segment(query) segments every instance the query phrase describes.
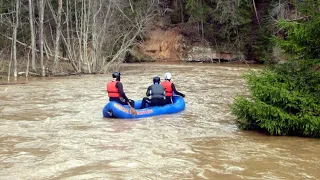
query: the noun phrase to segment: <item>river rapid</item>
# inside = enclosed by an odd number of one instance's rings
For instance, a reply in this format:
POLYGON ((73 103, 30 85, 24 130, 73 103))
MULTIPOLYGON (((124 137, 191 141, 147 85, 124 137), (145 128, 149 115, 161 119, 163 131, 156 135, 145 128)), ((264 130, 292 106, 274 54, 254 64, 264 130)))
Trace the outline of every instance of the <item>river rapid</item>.
POLYGON ((194 63, 172 64, 141 63, 143 64, 125 64, 121 66, 121 81, 128 97, 132 99, 140 99, 145 96, 145 91, 151 83, 154 76, 159 75, 163 79, 164 72, 171 72, 177 90, 185 94, 186 108, 183 112, 177 114, 159 116, 141 119, 134 121, 115 119, 107 119, 102 117, 102 110, 108 99, 105 89, 106 83, 112 79, 111 74, 37 78, 21 79, 26 84, 6 85, 0 85, 0 179, 63 179, 68 180, 91 179, 264 179, 320 179, 320 143, 318 139, 294 137, 269 136, 255 132, 239 130, 235 124, 235 118, 230 112, 229 106, 237 94, 248 94, 242 75, 251 69, 246 65, 223 65, 194 63))

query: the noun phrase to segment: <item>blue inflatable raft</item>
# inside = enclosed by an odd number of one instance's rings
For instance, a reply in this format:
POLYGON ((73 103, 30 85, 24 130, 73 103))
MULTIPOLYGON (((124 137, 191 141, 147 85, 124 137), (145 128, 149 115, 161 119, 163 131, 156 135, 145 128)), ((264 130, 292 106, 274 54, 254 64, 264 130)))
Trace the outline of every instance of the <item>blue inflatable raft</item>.
POLYGON ((104 108, 103 111, 103 116, 107 118, 120 118, 124 119, 137 118, 141 118, 153 116, 157 115, 170 114, 177 113, 184 110, 185 108, 185 102, 183 98, 179 96, 173 96, 173 104, 168 104, 164 106, 159 106, 149 107, 142 109, 140 109, 141 104, 142 100, 135 101, 135 108, 137 112, 138 113, 134 116, 130 113, 130 109, 129 105, 122 105, 116 102, 108 102, 104 108))

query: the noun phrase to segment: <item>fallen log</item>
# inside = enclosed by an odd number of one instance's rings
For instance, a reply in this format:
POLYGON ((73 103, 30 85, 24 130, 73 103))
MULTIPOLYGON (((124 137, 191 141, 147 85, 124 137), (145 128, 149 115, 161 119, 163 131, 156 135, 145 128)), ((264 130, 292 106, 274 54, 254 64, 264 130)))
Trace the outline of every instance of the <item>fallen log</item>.
POLYGON ((28 84, 25 82, 6 82, 4 83, 0 83, 0 85, 11 85, 24 84, 28 84))
MULTIPOLYGON (((28 74, 35 76, 40 76, 40 74, 31 72, 28 72, 28 74)), ((27 73, 26 72, 18 72, 18 75, 22 75, 27 73)))

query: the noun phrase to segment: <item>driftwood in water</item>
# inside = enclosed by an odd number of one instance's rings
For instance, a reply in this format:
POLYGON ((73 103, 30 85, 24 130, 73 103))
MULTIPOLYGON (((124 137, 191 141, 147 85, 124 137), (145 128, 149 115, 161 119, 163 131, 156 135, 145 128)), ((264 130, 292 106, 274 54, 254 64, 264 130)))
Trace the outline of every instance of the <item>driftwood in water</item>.
MULTIPOLYGON (((78 73, 63 73, 65 72, 53 74, 49 71, 47 71, 46 74, 46 76, 56 76, 54 77, 59 76, 66 76, 77 75, 81 75, 78 73)), ((32 76, 40 76, 40 74, 31 72, 28 72, 28 74, 30 74, 32 76)), ((26 72, 19 72, 18 75, 22 75, 27 73, 26 72)))
POLYGON ((28 84, 25 82, 6 82, 4 83, 0 83, 0 85, 11 85, 24 84, 28 84))
MULTIPOLYGON (((28 72, 29 75, 38 76, 40 76, 40 74, 31 72, 28 72)), ((18 75, 22 75, 27 73, 26 72, 19 72, 18 75)))

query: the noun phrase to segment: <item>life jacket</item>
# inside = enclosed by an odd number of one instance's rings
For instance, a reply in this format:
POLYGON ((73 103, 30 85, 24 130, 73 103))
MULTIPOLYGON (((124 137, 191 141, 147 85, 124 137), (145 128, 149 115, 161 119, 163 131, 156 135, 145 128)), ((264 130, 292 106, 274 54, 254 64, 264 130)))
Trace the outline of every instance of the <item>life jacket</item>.
POLYGON ((165 99, 165 91, 162 85, 158 84, 155 84, 151 85, 151 98, 154 99, 165 99))
POLYGON ((167 96, 172 97, 173 95, 172 84, 173 83, 169 81, 165 81, 160 84, 163 86, 163 87, 166 93, 165 96, 167 96))
POLYGON ((107 88, 106 86, 108 94, 109 97, 113 97, 117 98, 121 97, 119 91, 120 90, 116 87, 116 83, 119 81, 112 81, 108 83, 107 84, 107 88))

